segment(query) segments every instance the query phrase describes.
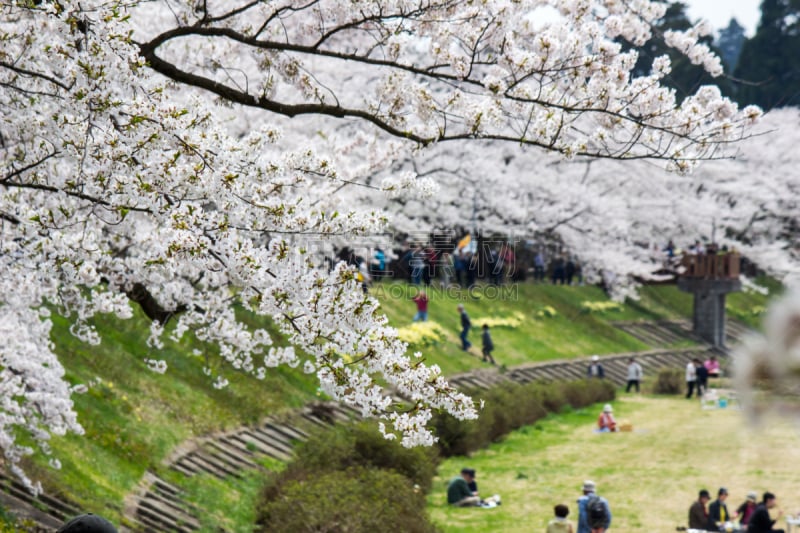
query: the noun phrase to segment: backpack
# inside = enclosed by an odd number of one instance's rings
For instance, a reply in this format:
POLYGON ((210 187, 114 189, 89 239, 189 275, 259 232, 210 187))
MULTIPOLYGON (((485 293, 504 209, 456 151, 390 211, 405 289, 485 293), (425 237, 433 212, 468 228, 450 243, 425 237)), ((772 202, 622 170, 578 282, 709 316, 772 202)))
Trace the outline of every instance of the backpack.
POLYGON ((608 520, 608 515, 606 506, 599 496, 593 494, 588 498, 586 506, 586 514, 588 523, 591 528, 605 527, 608 520))

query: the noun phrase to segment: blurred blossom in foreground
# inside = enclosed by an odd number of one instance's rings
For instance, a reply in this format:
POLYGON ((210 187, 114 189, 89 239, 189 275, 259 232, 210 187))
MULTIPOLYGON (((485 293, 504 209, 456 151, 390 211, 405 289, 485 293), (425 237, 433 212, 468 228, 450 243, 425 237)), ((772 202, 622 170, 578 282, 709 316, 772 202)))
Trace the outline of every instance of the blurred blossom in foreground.
POLYGON ((768 412, 775 412, 781 415, 793 417, 800 421, 800 292, 794 291, 774 302, 770 307, 764 321, 764 334, 753 335, 746 339, 733 355, 734 382, 739 394, 742 406, 748 418, 756 423, 768 412))

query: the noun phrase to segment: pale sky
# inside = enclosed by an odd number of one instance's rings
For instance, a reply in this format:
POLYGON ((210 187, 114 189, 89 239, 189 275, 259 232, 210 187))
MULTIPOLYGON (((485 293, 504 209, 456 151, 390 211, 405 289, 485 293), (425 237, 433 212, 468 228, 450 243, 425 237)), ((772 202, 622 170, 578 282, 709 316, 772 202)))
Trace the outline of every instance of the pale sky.
POLYGON ((762 0, 682 0, 688 7, 689 18, 693 21, 700 18, 708 20, 716 30, 726 27, 733 16, 740 23, 745 29, 748 37, 753 37, 760 17, 759 7, 762 0))

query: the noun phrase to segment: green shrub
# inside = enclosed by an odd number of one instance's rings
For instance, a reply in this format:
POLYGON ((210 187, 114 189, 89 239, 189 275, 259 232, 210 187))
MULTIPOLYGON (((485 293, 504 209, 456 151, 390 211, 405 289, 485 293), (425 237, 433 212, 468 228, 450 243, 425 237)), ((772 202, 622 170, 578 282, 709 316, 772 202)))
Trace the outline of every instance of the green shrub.
POLYGON ((669 394, 674 395, 682 393, 685 386, 685 378, 684 371, 680 369, 661 369, 658 373, 655 381, 653 385, 653 392, 657 394, 669 394))
POLYGON ((398 530, 423 533, 436 531, 435 527, 429 522, 425 509, 425 492, 415 487, 408 478, 391 471, 358 467, 353 467, 343 471, 329 471, 285 483, 281 491, 281 497, 264 503, 261 509, 259 522, 263 531, 355 533, 398 530))
POLYGON ((436 462, 436 450, 429 447, 404 448, 397 441, 385 439, 370 421, 354 424, 338 425, 325 432, 317 434, 296 448, 297 459, 289 468, 301 465, 303 469, 315 472, 345 470, 352 467, 359 466, 394 470, 407 478, 427 491, 435 474, 436 462))
POLYGON ((544 417, 549 413, 559 412, 568 407, 577 408, 584 407, 595 403, 613 400, 615 396, 615 388, 610 381, 593 379, 570 382, 560 382, 544 383, 535 382, 522 385, 514 383, 504 384, 488 390, 465 391, 476 399, 485 402, 478 419, 474 421, 459 421, 446 414, 437 414, 432 421, 438 440, 439 453, 444 457, 467 454, 499 440, 512 431, 526 425, 532 424, 544 417))

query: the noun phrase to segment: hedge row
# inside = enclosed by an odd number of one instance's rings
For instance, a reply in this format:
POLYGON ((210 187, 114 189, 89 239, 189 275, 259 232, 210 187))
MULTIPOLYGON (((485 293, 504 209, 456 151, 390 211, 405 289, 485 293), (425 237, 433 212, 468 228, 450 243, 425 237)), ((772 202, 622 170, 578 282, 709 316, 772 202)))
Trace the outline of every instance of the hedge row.
POLYGON ((567 407, 578 408, 614 399, 615 390, 611 383, 601 380, 583 380, 574 382, 557 382, 545 384, 507 384, 488 390, 472 391, 472 396, 485 402, 478 420, 466 422, 457 420, 447 415, 436 415, 433 424, 440 442, 435 447, 407 449, 382 437, 371 422, 338 425, 327 431, 319 433, 297 447, 295 460, 288 464, 286 469, 269 480, 261 495, 257 522, 261 531, 334 532, 367 532, 391 530, 402 523, 402 531, 426 533, 437 530, 427 519, 425 494, 430 488, 439 461, 445 457, 470 453, 504 437, 508 433, 567 407))

